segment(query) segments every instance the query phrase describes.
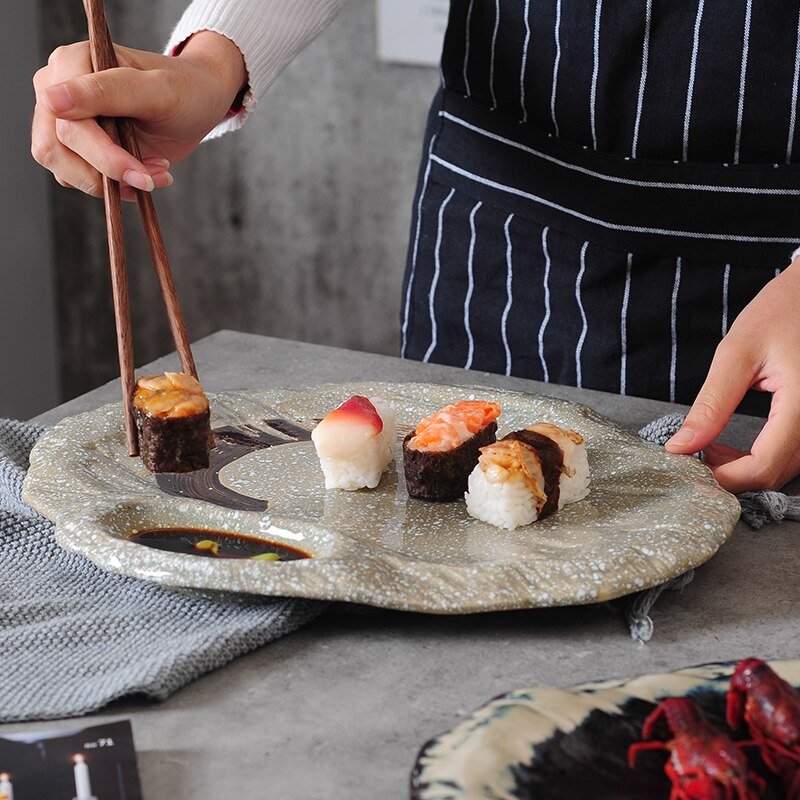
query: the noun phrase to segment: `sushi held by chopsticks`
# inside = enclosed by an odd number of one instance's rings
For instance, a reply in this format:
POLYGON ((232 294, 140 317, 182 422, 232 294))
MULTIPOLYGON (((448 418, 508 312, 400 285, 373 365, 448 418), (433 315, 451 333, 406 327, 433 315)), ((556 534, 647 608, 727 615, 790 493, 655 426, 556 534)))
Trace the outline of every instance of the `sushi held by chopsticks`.
POLYGON ((525 429, 511 433, 494 444, 481 448, 478 464, 469 476, 467 492, 465 496, 468 514, 495 526, 511 530, 546 517, 568 504, 583 499, 589 492, 590 474, 584 438, 578 433, 549 423, 538 423, 525 429))
POLYGON ((311 436, 325 477, 325 488, 352 491, 364 488, 375 488, 394 457, 396 438, 395 408, 379 398, 370 398, 354 395, 324 417, 312 432, 311 436))
POLYGON ((471 399, 447 406, 419 423, 416 428, 405 437, 403 444, 404 471, 409 496, 426 500, 445 502, 460 498, 466 490, 468 477, 478 460, 479 448, 495 441, 497 426, 496 420, 500 413, 499 403, 471 399))
POLYGON ((211 431, 209 402, 199 382, 188 374, 167 372, 163 374, 142 376, 137 383, 132 405, 137 430, 140 454, 145 465, 151 472, 185 472, 207 468, 209 464, 209 452, 213 445, 213 435, 211 431))

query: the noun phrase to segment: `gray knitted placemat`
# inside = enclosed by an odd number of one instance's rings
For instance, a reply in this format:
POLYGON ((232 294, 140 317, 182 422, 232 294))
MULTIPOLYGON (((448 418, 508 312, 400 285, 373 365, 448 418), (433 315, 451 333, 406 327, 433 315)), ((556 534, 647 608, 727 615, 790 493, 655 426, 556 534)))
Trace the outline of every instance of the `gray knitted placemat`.
POLYGON ((0 722, 54 719, 87 714, 123 696, 138 694, 161 700, 191 681, 245 653, 290 632, 320 614, 326 604, 307 600, 216 595, 211 597, 173 590, 100 570, 88 560, 61 549, 55 542, 54 526, 23 503, 21 493, 30 450, 44 429, 29 424, 0 419, 0 670, 0 722))
MULTIPOLYGON (((162 700, 187 683, 245 653, 290 632, 320 614, 327 604, 297 599, 249 597, 223 594, 207 596, 171 589, 100 570, 88 560, 61 549, 55 542, 53 525, 22 502, 21 495, 30 451, 44 429, 27 423, 0 419, 0 674, 0 722, 53 719, 88 714, 121 697, 137 694, 162 700)), ((771 491, 742 495, 743 517, 754 529, 771 520, 800 519, 800 500, 771 491)), ((654 631, 650 611, 664 590, 683 588, 693 576, 691 572, 635 596, 625 611, 632 637, 639 642, 649 641, 654 631)), ((682 418, 675 415, 658 420, 640 431, 641 437, 662 444, 680 425, 682 418)))
MULTIPOLYGON (((762 491, 758 492, 747 492, 737 496, 742 510, 741 519, 753 529, 758 530, 767 522, 781 522, 785 519, 800 520, 800 497, 790 496, 775 491, 762 491)), ((694 569, 669 582, 639 593, 626 609, 626 617, 633 640, 644 643, 651 639, 653 634, 653 623, 649 613, 656 601, 665 590, 681 591, 694 577, 694 569)), ((684 422, 685 415, 675 413, 657 419, 649 423, 639 430, 638 435, 643 439, 662 446, 677 432, 684 422)), ((695 455, 704 461, 704 454, 701 450, 695 455)))

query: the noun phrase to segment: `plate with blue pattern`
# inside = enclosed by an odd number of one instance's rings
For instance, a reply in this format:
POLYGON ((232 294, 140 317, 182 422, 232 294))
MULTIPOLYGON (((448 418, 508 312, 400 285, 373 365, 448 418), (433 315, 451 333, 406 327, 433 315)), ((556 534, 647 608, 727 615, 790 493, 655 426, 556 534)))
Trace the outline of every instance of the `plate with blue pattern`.
MULTIPOLYGON (((634 771, 627 765, 628 746, 641 739, 642 721, 666 697, 692 696, 714 724, 726 730, 725 713, 726 694, 735 663, 715 663, 664 673, 587 683, 567 688, 541 687, 511 691, 493 699, 453 728, 428 741, 420 751, 411 778, 411 800, 622 800, 631 799, 668 800, 671 786, 664 773, 665 753, 661 751, 641 753, 634 771)), ((800 659, 766 662, 782 678, 800 687, 800 659)), ((756 763, 752 765, 767 783, 766 799, 784 796, 774 777, 756 763)), ((733 738, 743 738, 747 732, 741 730, 733 738)))

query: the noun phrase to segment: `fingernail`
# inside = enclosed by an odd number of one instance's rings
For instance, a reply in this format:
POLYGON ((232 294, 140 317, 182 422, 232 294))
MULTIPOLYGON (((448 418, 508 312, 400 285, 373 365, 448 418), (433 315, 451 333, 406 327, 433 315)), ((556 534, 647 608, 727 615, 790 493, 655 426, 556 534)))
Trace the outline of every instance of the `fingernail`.
POLYGON ((665 444, 665 446, 672 445, 679 447, 683 447, 689 445, 696 435, 693 430, 689 428, 683 427, 670 438, 665 444))
POLYGON ((127 170, 123 176, 123 180, 131 187, 149 192, 153 191, 155 187, 153 179, 149 174, 135 170, 127 170))
POLYGON ((143 163, 150 166, 155 166, 156 163, 162 165, 165 169, 169 170, 171 166, 171 162, 164 158, 154 157, 147 157, 142 160, 143 163))
POLYGON ((44 88, 44 96, 52 111, 58 113, 66 112, 74 108, 74 101, 66 83, 44 88))
POLYGON ((159 172, 151 175, 155 188, 164 188, 172 185, 174 180, 170 172, 159 172))

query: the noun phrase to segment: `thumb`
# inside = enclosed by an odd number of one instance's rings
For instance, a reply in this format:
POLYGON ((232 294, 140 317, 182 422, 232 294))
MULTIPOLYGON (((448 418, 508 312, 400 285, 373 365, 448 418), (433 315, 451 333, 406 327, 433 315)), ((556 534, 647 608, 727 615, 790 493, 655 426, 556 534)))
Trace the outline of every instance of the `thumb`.
POLYGON ((40 88, 37 92, 39 102, 54 116, 67 120, 80 120, 99 116, 114 117, 124 116, 147 121, 154 121, 168 117, 175 109, 175 94, 164 70, 141 70, 129 67, 120 67, 97 73, 89 74, 46 87, 40 88))
POLYGON ((746 392, 754 382, 755 368, 743 359, 735 347, 723 341, 717 349, 706 379, 688 413, 679 431, 664 444, 669 452, 681 454, 693 454, 705 448, 719 436, 746 392))

